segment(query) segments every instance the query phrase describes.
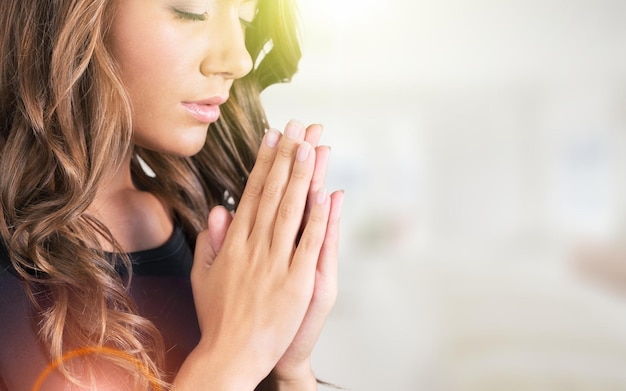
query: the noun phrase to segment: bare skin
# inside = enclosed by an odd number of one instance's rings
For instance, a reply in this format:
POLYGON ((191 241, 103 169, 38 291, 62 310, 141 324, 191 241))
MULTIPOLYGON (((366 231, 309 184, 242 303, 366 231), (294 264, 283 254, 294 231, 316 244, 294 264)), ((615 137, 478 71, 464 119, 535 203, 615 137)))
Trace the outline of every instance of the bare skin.
MULTIPOLYGON (((324 185, 330 149, 318 145, 322 130, 320 125, 303 126, 292 120, 282 134, 274 129, 266 134, 234 218, 221 206, 210 212, 207 229, 198 235, 191 280, 202 339, 184 363, 174 381, 175 390, 252 390, 265 379, 262 386, 268 390, 314 390, 316 383, 310 363, 311 353, 336 298, 339 222, 343 192, 326 193, 324 185)), ((213 97, 226 98, 234 80, 247 74, 252 67, 250 57, 245 49, 241 10, 249 11, 251 2, 234 0, 183 1, 179 0, 126 0, 118 2, 118 11, 111 28, 111 50, 120 64, 122 78, 132 102, 135 144, 159 152, 188 156, 195 154, 205 144, 207 124, 190 115, 184 104, 213 97), (182 19, 177 7, 188 13, 207 15, 205 19, 182 19)), ((126 252, 156 247, 168 239, 173 229, 171 210, 153 195, 136 189, 131 180, 130 156, 119 172, 111 173, 90 209, 110 230, 126 252)))
MULTIPOLYGON (((336 273, 339 218, 343 194, 339 192, 328 195, 323 188, 314 193, 309 217, 295 252, 294 245, 305 209, 306 199, 315 170, 315 149, 307 142, 298 144, 303 134, 295 139, 282 137, 276 147, 269 147, 266 137, 240 206, 233 220, 223 208, 216 208, 209 217, 209 229, 200 234, 192 278, 194 296, 203 334, 202 341, 183 366, 175 383, 176 390, 210 385, 217 389, 252 389, 271 371, 268 389, 316 389, 315 381, 310 365, 311 352, 336 297, 336 273), (310 155, 302 162, 295 157, 308 147, 310 155), (207 292, 217 287, 219 298, 207 292), (214 373, 223 373, 223 379, 215 378, 214 373), (206 371, 207 363, 214 371, 206 371), (266 189, 282 189, 276 192, 266 189)), ((326 169, 318 166, 320 174, 326 169)))
MULTIPOLYGON (((267 390, 313 390, 317 388, 310 361, 311 353, 336 298, 339 221, 343 192, 326 193, 323 185, 330 151, 328 147, 316 146, 321 134, 321 127, 313 125, 306 129, 292 121, 285 132, 295 138, 284 136, 274 130, 266 135, 240 205, 234 219, 224 207, 214 208, 209 217, 209 229, 199 234, 191 282, 203 339, 185 362, 174 382, 174 389, 180 390, 208 388, 218 390, 252 390, 266 377, 263 387, 267 390), (298 246, 293 248, 301 232, 298 246)), ((153 195, 135 189, 118 175, 118 187, 108 186, 102 215, 110 219, 106 222, 123 244, 134 249, 155 244, 171 233, 171 218, 169 212, 153 195), (133 216, 143 216, 131 226, 124 225, 124 215, 132 210, 133 216)))

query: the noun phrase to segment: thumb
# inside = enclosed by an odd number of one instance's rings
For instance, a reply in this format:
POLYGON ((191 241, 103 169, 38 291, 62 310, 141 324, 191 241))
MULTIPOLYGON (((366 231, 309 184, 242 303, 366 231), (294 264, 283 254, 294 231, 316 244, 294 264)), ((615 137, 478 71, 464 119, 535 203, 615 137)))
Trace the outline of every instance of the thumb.
MULTIPOLYGON (((208 228, 198 233, 196 240, 194 260, 193 270, 204 270, 211 267, 217 255, 223 244, 227 230, 232 220, 230 213, 223 206, 219 206, 212 209, 209 214, 208 221, 208 228)), ((194 272, 192 269, 192 275, 194 272)))
POLYGON ((219 252, 222 246, 228 229, 232 221, 232 217, 229 211, 224 206, 217 206, 210 211, 208 219, 208 229, 209 241, 213 251, 216 255, 219 252))

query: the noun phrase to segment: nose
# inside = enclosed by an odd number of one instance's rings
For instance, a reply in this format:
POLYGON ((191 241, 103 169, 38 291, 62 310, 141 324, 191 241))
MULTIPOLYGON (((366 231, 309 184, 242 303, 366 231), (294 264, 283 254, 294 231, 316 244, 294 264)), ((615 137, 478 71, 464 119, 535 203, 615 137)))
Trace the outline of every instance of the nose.
POLYGON ((207 38, 210 42, 209 44, 210 48, 202 61, 200 69, 203 75, 208 76, 215 75, 219 75, 227 79, 237 79, 242 77, 251 71, 253 65, 251 57, 245 46, 245 34, 239 18, 238 12, 234 11, 223 14, 223 17, 216 18, 214 27, 207 38))

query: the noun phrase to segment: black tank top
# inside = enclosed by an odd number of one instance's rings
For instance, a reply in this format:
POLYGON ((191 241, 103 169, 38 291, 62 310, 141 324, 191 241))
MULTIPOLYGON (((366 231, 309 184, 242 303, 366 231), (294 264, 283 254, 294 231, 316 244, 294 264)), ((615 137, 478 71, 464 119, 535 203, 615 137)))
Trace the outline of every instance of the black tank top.
MULTIPOLYGON (((166 372, 173 376, 189 353, 198 343, 200 335, 193 300, 189 276, 193 260, 193 253, 180 226, 175 226, 174 232, 168 241, 157 248, 128 254, 133 262, 133 275, 130 291, 131 296, 137 306, 139 314, 151 320, 161 332, 166 345, 166 372)), ((21 282, 7 258, 6 250, 2 248, 0 252, 0 390, 23 391, 30 391, 39 374, 49 365, 49 355, 45 346, 39 342, 32 304, 27 297, 21 282)), ((63 380, 59 374, 51 374, 46 381, 46 385, 58 384, 59 390, 63 389, 63 380)))

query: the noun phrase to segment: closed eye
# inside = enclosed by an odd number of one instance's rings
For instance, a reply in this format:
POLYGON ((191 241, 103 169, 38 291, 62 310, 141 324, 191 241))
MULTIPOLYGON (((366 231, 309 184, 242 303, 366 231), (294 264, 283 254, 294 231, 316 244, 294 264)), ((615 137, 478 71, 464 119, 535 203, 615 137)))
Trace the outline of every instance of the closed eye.
POLYGON ((178 18, 186 20, 197 21, 203 21, 207 20, 208 16, 208 12, 205 12, 200 14, 183 11, 172 7, 172 10, 178 18))

